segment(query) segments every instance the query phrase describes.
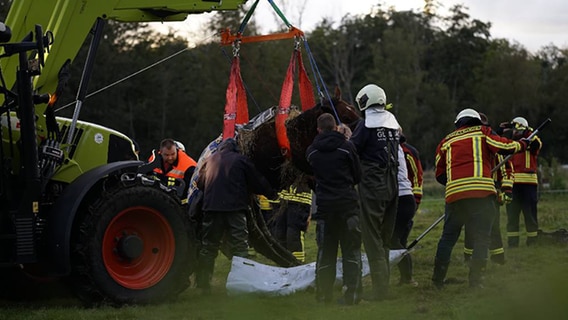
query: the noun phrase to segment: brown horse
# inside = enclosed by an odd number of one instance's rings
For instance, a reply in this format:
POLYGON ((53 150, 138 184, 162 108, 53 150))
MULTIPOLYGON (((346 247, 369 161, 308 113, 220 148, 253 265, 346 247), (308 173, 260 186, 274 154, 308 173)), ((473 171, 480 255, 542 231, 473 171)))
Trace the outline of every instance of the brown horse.
MULTIPOLYGON (((277 107, 273 107, 257 115, 247 125, 237 127, 238 134, 237 139, 242 152, 252 160, 258 170, 267 178, 274 189, 279 190, 286 189, 294 183, 306 183, 312 173, 305 157, 306 150, 317 134, 317 118, 324 113, 330 113, 336 115, 342 123, 350 125, 360 118, 355 108, 340 98, 341 92, 337 88, 331 101, 327 100, 302 113, 296 109, 291 112, 286 124, 286 130, 290 145, 290 154, 286 155, 282 153, 276 137, 275 118, 277 107)), ((301 264, 290 252, 273 238, 266 225, 258 206, 252 203, 257 202, 252 198, 251 211, 247 211, 247 221, 249 233, 249 241, 256 251, 275 262, 281 266, 288 267, 301 264)), ((200 237, 201 214, 200 205, 200 192, 196 192, 193 182, 190 188, 190 213, 196 238, 200 237)), ((215 151, 221 140, 220 136, 219 138, 206 147, 200 158, 200 163, 210 154, 215 151)), ((192 181, 196 181, 198 170, 193 175, 192 181)))

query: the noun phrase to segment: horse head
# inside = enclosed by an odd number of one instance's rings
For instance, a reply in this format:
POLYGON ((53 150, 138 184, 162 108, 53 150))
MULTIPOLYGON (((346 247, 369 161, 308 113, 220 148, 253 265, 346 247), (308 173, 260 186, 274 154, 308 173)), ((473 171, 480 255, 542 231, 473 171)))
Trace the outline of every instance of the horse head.
POLYGON ((307 110, 286 122, 287 135, 290 142, 291 152, 291 160, 294 166, 302 172, 311 175, 312 171, 309 164, 306 159, 305 154, 307 148, 313 141, 317 133, 317 118, 324 113, 329 113, 333 115, 339 123, 347 124, 352 130, 360 116, 354 106, 341 99, 341 91, 336 87, 334 96, 330 99, 326 99, 319 103, 311 109, 307 110))

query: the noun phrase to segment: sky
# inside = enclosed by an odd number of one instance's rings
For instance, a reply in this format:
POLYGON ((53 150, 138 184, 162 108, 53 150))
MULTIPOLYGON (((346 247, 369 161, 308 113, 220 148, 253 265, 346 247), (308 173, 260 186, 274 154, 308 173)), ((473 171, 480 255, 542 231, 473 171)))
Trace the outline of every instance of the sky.
MULTIPOLYGON (((568 48, 568 0, 437 0, 443 6, 437 11, 443 14, 451 7, 456 4, 462 4, 469 8, 470 17, 486 22, 492 22, 491 33, 493 38, 505 38, 512 42, 518 42, 533 53, 547 45, 553 44, 560 48, 568 48)), ((392 6, 398 11, 405 10, 420 11, 425 3, 421 0, 274 0, 275 4, 281 9, 291 24, 299 28, 305 32, 309 32, 316 24, 324 18, 339 22, 342 17, 347 14, 364 14, 369 13, 374 5, 381 3, 385 9, 392 6)), ((209 18, 211 14, 191 15, 184 22, 166 23, 157 27, 162 30, 172 27, 180 34, 198 38, 207 36, 199 27, 209 18)), ((261 1, 253 15, 266 33, 284 25, 279 19, 275 19, 274 12, 268 1, 261 1)), ((249 8, 254 1, 250 0, 245 4, 245 8, 249 8)))

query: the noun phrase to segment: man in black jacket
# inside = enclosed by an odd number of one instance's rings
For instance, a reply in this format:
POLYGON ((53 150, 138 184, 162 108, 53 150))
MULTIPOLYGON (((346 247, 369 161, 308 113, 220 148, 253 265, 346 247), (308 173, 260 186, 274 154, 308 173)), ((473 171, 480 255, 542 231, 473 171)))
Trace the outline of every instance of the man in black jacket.
POLYGON ((246 210, 249 210, 249 205, 251 194, 262 194, 271 199, 277 198, 277 194, 266 180, 247 157, 239 153, 236 141, 230 138, 221 143, 217 152, 213 154, 208 158, 200 169, 197 187, 203 191, 203 201, 202 210, 204 214, 202 222, 202 245, 199 255, 198 268, 196 276, 197 285, 206 293, 210 293, 210 282, 214 267, 214 263, 217 256, 222 238, 225 234, 231 255, 244 257, 248 256, 248 235, 246 219, 246 210))
POLYGON ((333 295, 333 285, 335 281, 338 244, 342 247, 343 279, 346 290, 340 303, 349 304, 359 303, 361 290, 361 232, 359 226, 359 210, 358 197, 355 187, 361 177, 360 162, 355 148, 341 133, 337 132, 335 120, 331 114, 324 114, 317 118, 318 129, 319 133, 306 151, 306 157, 314 173, 316 183, 315 188, 317 212, 313 214, 312 219, 317 221, 316 230, 316 239, 318 246, 318 252, 316 266, 316 299, 327 303, 331 302, 333 295))

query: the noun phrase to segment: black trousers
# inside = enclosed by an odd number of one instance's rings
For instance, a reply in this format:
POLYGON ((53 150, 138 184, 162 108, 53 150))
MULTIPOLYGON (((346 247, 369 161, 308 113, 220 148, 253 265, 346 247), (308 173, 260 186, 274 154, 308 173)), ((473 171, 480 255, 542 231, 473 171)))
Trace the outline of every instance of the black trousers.
POLYGON ((347 287, 347 292, 352 294, 361 292, 361 231, 359 225, 358 206, 356 202, 353 207, 347 209, 343 212, 326 212, 323 219, 317 220, 316 229, 316 240, 318 247, 318 252, 316 264, 316 299, 330 302, 333 295, 333 287, 336 276, 336 271, 338 248, 340 245, 342 256, 343 278, 344 285, 347 287))
MULTIPOLYGON (((498 256, 501 255, 501 259, 504 258, 504 253, 503 242, 501 234, 500 225, 500 205, 496 201, 494 206, 495 210, 494 217, 491 229, 490 237, 489 250, 489 255, 493 261, 498 260, 498 256)), ((474 243, 474 236, 475 232, 472 226, 466 223, 464 230, 465 235, 464 238, 464 255, 468 260, 473 253, 474 243)))
POLYGON ((442 235, 439 241, 435 259, 440 263, 449 263, 452 251, 461 233, 462 228, 465 224, 472 226, 473 236, 473 246, 472 261, 477 261, 481 264, 487 262, 491 228, 495 213, 494 207, 495 199, 495 195, 482 198, 475 198, 463 199, 446 205, 446 212, 444 225, 442 235))
POLYGON ((523 184, 514 184, 513 189, 513 199, 511 203, 507 205, 507 233, 509 246, 513 247, 518 246, 520 233, 519 226, 519 221, 521 210, 523 214, 527 235, 526 244, 530 245, 536 242, 538 234, 537 201, 538 203, 537 190, 537 185, 523 184))
POLYGON ((218 254, 221 244, 221 240, 226 241, 231 256, 235 256, 248 257, 248 234, 246 218, 246 212, 242 209, 241 211, 219 212, 206 211, 203 216, 202 225, 202 245, 199 253, 198 268, 196 275, 196 281, 198 286, 202 288, 209 288, 211 277, 213 273, 215 260, 218 254))
POLYGON ((288 201, 284 204, 281 200, 281 205, 285 206, 285 210, 275 216, 275 223, 273 233, 278 242, 291 252, 304 253, 304 248, 303 237, 302 233, 307 231, 308 224, 308 220, 310 213, 310 206, 311 205, 288 201))
MULTIPOLYGON (((404 249, 407 247, 408 237, 413 225, 413 221, 416 211, 416 204, 414 195, 410 195, 400 196, 398 200, 398 207, 396 220, 391 241, 391 249, 404 249)), ((412 259, 409 253, 399 262, 398 267, 401 277, 400 282, 405 283, 412 280, 412 259)))

